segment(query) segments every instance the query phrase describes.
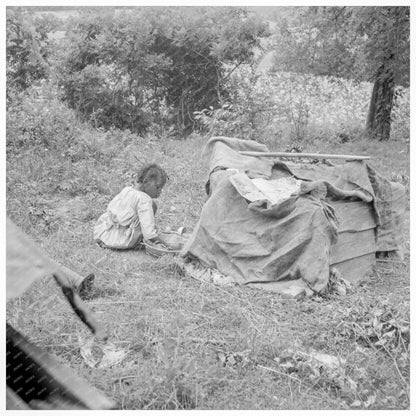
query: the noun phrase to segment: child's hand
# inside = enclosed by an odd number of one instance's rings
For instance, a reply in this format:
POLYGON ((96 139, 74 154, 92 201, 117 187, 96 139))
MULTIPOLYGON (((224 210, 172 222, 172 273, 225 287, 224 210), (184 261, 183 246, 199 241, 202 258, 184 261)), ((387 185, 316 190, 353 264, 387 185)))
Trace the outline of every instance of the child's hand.
POLYGON ((181 244, 177 243, 173 243, 168 241, 161 236, 159 236, 160 240, 164 246, 165 245, 168 249, 173 250, 180 250, 181 248, 181 244))

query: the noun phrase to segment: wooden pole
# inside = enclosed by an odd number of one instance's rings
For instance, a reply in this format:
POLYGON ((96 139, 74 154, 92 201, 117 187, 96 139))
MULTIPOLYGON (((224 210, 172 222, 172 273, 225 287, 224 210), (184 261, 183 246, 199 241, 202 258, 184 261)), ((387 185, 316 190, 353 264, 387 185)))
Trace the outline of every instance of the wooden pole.
POLYGON ((305 158, 328 159, 338 159, 351 160, 349 161, 356 160, 369 160, 370 158, 369 156, 347 155, 326 154, 312 153, 303 153, 281 152, 264 152, 244 151, 240 151, 240 155, 259 157, 272 157, 305 158))

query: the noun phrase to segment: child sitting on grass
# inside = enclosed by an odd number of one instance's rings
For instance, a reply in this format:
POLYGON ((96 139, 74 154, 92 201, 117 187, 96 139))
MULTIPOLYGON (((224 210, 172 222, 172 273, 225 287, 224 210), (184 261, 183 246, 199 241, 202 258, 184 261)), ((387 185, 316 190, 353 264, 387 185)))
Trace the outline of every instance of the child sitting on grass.
POLYGON ((150 164, 143 167, 137 174, 137 183, 133 186, 127 186, 110 202, 105 213, 100 216, 94 228, 94 240, 102 247, 114 249, 135 249, 139 248, 143 240, 147 242, 157 242, 169 246, 165 240, 159 235, 155 223, 156 202, 152 198, 158 198, 167 180, 167 174, 158 164, 150 164))

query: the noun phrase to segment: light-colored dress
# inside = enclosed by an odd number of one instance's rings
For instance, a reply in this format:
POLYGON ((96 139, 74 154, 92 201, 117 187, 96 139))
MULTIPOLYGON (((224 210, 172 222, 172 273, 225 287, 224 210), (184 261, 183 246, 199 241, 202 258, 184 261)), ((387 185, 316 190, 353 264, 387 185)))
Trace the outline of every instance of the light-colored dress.
POLYGON ((94 227, 94 240, 101 243, 110 248, 121 249, 127 249, 135 247, 142 239, 147 240, 155 238, 158 234, 155 224, 154 213, 152 203, 152 198, 147 194, 128 186, 123 189, 109 204, 106 212, 100 216, 94 227))

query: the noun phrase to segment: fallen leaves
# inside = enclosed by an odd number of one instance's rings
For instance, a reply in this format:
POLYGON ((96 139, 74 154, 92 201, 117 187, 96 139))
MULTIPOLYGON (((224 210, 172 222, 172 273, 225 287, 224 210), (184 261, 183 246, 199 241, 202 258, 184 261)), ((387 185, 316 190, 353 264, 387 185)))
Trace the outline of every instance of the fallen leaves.
POLYGON ((396 355, 402 352, 408 352, 410 340, 410 329, 409 322, 402 316, 391 306, 386 304, 380 307, 374 308, 365 307, 348 308, 344 312, 344 317, 338 326, 340 331, 361 343, 367 346, 372 346, 392 352, 396 355))
POLYGON ((121 363, 125 357, 127 353, 125 350, 118 348, 111 342, 102 343, 98 341, 93 337, 85 340, 79 337, 80 354, 87 365, 93 368, 107 368, 121 363))
POLYGON ((312 350, 306 352, 289 349, 284 351, 274 359, 278 366, 278 370, 299 378, 308 380, 314 385, 322 385, 342 390, 348 392, 355 392, 357 388, 357 383, 350 378, 346 373, 346 361, 342 358, 312 350))
POLYGON ((235 368, 238 366, 243 368, 247 366, 251 361, 250 355, 252 351, 249 349, 239 352, 223 352, 221 351, 217 352, 217 357, 223 367, 230 367, 235 368))

